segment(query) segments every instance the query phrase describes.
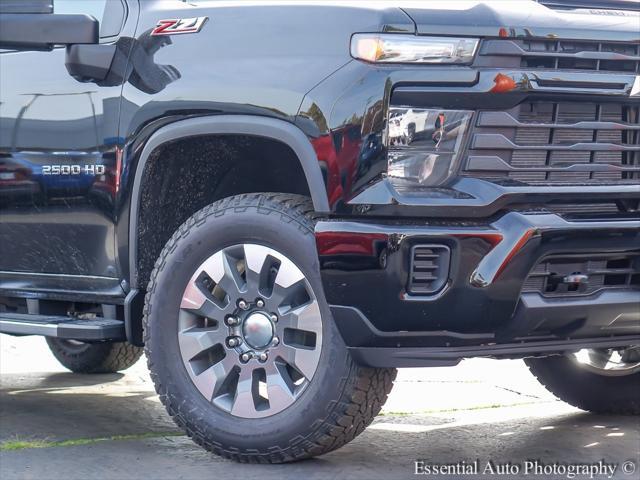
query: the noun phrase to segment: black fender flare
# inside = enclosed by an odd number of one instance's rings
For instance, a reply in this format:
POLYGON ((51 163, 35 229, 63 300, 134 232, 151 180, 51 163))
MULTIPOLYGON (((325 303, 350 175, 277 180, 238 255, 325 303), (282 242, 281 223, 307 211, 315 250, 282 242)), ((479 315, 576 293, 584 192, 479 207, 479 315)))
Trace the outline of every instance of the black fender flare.
POLYGON ((278 140, 291 148, 299 160, 309 188, 315 211, 319 213, 326 213, 330 211, 326 187, 320 165, 314 149, 306 135, 292 123, 274 118, 254 115, 213 115, 180 120, 162 127, 152 134, 144 146, 135 170, 129 214, 129 245, 128 254, 130 289, 125 302, 125 323, 127 340, 135 345, 142 345, 142 311, 144 303, 144 286, 138 285, 138 225, 142 180, 147 161, 154 150, 168 142, 195 136, 232 134, 258 136, 278 140))
POLYGON ((129 221, 129 275, 132 288, 141 288, 137 285, 138 235, 138 221, 142 182, 147 160, 155 149, 170 141, 204 135, 220 135, 229 134, 259 136, 280 141, 291 148, 299 160, 309 188, 315 211, 319 213, 328 213, 330 209, 324 180, 317 156, 307 136, 296 126, 289 122, 271 117, 252 115, 212 115, 208 116, 180 120, 162 127, 152 134, 143 149, 136 167, 132 191, 129 221))

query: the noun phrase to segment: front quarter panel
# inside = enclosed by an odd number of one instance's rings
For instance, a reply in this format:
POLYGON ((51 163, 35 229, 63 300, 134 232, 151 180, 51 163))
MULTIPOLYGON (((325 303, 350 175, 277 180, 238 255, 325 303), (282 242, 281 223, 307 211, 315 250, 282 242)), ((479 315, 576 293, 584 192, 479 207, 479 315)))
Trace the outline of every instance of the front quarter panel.
POLYGON ((141 154, 148 139, 160 128, 170 123, 194 116, 229 114, 266 116, 293 123, 306 93, 333 73, 352 61, 349 52, 350 37, 356 31, 415 31, 415 24, 401 9, 386 6, 372 7, 362 2, 326 2, 316 4, 288 2, 202 1, 187 3, 175 0, 141 1, 141 14, 135 38, 129 39, 134 45, 129 68, 133 70, 124 86, 121 113, 121 132, 125 142, 123 160, 118 238, 120 265, 127 271, 129 227, 135 224, 135 219, 129 217, 132 203, 137 201, 133 189, 135 178, 141 174, 141 154), (161 36, 150 35, 161 20, 194 18, 208 17, 198 33, 161 36))
POLYGON ((297 113, 304 95, 329 75, 350 61, 349 48, 350 36, 357 31, 376 31, 390 28, 414 30, 414 23, 399 9, 374 9, 355 4, 264 4, 240 1, 226 2, 196 2, 192 5, 179 1, 144 2, 138 27, 137 40, 150 45, 154 53, 144 75, 154 75, 156 66, 171 66, 172 79, 165 84, 159 83, 155 90, 143 89, 132 80, 124 88, 123 128, 128 137, 158 116, 181 112, 258 114, 291 119, 297 113), (151 37, 150 32, 162 19, 208 17, 199 33, 151 37))

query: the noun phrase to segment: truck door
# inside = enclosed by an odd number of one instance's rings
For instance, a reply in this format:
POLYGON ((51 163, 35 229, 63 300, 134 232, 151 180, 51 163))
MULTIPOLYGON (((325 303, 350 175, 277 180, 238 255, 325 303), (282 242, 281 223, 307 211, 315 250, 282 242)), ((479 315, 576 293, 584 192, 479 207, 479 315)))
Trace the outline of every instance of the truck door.
MULTIPOLYGON (((114 223, 117 217, 116 190, 119 173, 119 110, 122 85, 102 87, 94 83, 81 83, 70 76, 65 66, 65 47, 57 47, 50 51, 0 50, 0 289, 23 290, 92 290, 121 295, 114 235, 114 223)), ((54 0, 54 14, 82 13, 94 16, 100 23, 100 43, 110 43, 125 35, 133 36, 138 13, 124 0, 54 0)))

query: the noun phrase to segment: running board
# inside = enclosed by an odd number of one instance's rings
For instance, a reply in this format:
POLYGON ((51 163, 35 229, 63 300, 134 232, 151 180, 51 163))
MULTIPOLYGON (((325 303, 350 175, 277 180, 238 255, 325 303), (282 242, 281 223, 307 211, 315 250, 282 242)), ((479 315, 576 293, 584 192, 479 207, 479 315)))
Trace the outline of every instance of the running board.
POLYGON ((16 335, 40 335, 44 336, 85 341, 98 341, 115 340, 122 341, 126 339, 124 322, 119 320, 102 318, 86 319, 80 319, 64 316, 9 313, 0 313, 0 333, 16 335))

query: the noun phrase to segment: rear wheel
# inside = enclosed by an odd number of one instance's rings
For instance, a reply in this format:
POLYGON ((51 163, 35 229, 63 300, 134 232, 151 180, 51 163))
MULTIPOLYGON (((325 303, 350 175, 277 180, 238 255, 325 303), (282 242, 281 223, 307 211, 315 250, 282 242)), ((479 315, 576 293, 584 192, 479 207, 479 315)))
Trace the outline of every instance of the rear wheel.
POLYGON ((252 194, 232 197, 213 204, 197 213, 182 226, 168 243, 157 262, 149 285, 145 309, 145 347, 153 380, 162 401, 173 418, 200 446, 223 456, 244 462, 285 462, 322 454, 342 446, 364 430, 379 411, 392 386, 396 370, 361 368, 353 362, 334 324, 322 293, 309 200, 305 197, 279 194, 252 194))
POLYGON ((74 340, 60 339, 47 336, 46 341, 52 353, 63 366, 76 373, 112 373, 126 369, 134 365, 143 353, 143 349, 129 344, 120 342, 108 343, 86 343, 74 340))
POLYGON ((598 413, 640 414, 640 346, 634 346, 618 349, 585 349, 569 355, 526 359, 525 363, 540 382, 552 393, 562 400, 581 409, 598 413))

